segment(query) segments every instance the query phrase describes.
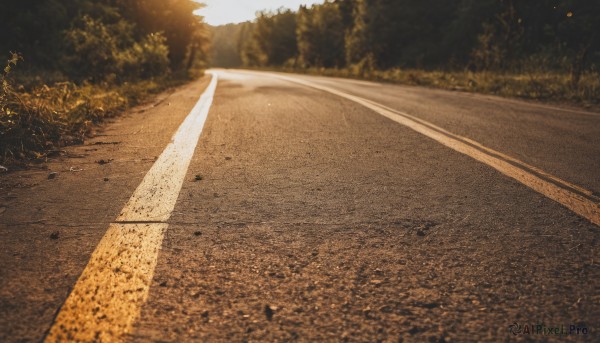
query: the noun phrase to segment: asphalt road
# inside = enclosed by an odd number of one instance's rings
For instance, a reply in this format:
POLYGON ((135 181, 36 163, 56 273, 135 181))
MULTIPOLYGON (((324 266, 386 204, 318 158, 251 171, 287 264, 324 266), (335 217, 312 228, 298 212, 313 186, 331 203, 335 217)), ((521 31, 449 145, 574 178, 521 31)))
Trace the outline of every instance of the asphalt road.
POLYGON ((72 147, 40 168, 0 174, 0 342, 82 339, 92 341, 265 341, 448 342, 534 340, 600 341, 599 193, 600 189, 600 114, 466 93, 309 76, 218 70, 214 97, 210 91, 211 76, 158 97, 152 104, 137 108, 109 124, 84 146, 72 147), (546 332, 557 327, 572 335, 558 336, 546 332), (541 326, 542 332, 525 332, 527 325, 541 326), (516 336, 508 328, 514 322, 522 327, 516 336), (201 134, 194 151, 194 134, 201 134), (207 97, 194 107, 202 93, 207 97), (210 110, 204 119, 201 109, 210 110))

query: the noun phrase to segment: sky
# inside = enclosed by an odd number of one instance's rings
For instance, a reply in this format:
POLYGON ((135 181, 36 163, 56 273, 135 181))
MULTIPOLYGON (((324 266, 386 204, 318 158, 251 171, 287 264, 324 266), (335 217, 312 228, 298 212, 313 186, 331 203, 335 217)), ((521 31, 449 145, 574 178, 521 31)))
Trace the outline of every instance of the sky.
POLYGON ((230 23, 237 23, 255 19, 255 13, 260 10, 274 10, 280 7, 290 8, 296 11, 301 4, 307 4, 322 3, 324 0, 197 0, 207 5, 206 7, 198 11, 197 14, 204 16, 207 23, 211 25, 220 25, 230 23))

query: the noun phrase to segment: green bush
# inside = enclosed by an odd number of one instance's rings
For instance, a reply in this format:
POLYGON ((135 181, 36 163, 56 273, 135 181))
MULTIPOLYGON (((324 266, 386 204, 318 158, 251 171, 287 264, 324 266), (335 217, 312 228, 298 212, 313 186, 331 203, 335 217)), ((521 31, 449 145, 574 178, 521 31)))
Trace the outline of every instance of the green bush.
POLYGON ((169 60, 168 55, 169 51, 166 43, 166 39, 162 33, 149 34, 139 43, 134 43, 132 47, 121 53, 118 58, 119 72, 131 79, 144 79, 163 76, 169 73, 169 60))
POLYGON ((68 70, 79 78, 84 78, 92 74, 96 78, 104 78, 108 75, 117 73, 118 42, 117 37, 114 33, 110 32, 109 27, 99 20, 94 19, 89 16, 84 15, 73 28, 67 31, 65 37, 69 54, 65 59, 68 70))
POLYGON ((164 35, 160 33, 149 34, 138 42, 134 42, 131 38, 133 34, 133 26, 121 19, 111 24, 106 24, 100 20, 95 19, 85 15, 77 22, 76 26, 66 32, 65 38, 71 55, 65 59, 67 68, 76 79, 83 80, 87 76, 94 75, 89 80, 94 82, 103 81, 130 81, 163 76, 169 73, 169 52, 164 35))

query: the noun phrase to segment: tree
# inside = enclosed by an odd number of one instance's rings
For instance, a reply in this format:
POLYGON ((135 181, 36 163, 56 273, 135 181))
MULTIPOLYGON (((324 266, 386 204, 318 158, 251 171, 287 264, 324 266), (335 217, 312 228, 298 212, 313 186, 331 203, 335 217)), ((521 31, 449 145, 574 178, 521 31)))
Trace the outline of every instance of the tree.
POLYGON ((308 66, 325 67, 329 68, 334 67, 340 67, 344 65, 344 57, 345 53, 344 48, 345 30, 342 15, 337 4, 329 2, 319 5, 314 5, 310 8, 305 7, 301 7, 298 13, 297 34, 299 56, 302 63, 308 66))
POLYGON ((177 70, 184 68, 190 64, 186 60, 191 54, 190 48, 202 49, 203 54, 208 47, 207 26, 202 22, 202 18, 193 13, 204 5, 190 0, 114 0, 115 5, 119 7, 124 16, 136 24, 138 37, 142 37, 148 34, 162 32, 167 39, 166 43, 169 49, 169 57, 172 69, 177 70))
POLYGON ((72 18, 76 17, 78 12, 89 5, 89 0, 45 0, 41 1, 33 0, 3 0, 0 12, 0 56, 4 61, 11 50, 19 53, 25 57, 21 67, 41 69, 57 68, 62 52, 63 31, 69 28, 72 18))
POLYGON ((558 19, 557 31, 560 47, 571 62, 571 83, 575 89, 578 85, 582 74, 585 69, 589 59, 594 57, 598 60, 598 53, 600 50, 600 3, 596 1, 574 0, 561 1, 560 6, 556 6, 556 11, 558 19))
POLYGON ((243 28, 243 24, 228 24, 211 28, 212 33, 211 58, 211 65, 217 67, 223 67, 227 68, 234 67, 238 67, 242 65, 242 60, 240 52, 238 40, 243 28))
POLYGON ((260 48, 255 38, 255 33, 256 24, 251 22, 248 22, 241 24, 240 34, 238 38, 238 49, 240 53, 240 57, 244 66, 262 66, 267 65, 267 56, 260 48))
POLYGON ((450 1, 428 0, 327 0, 322 5, 302 6, 295 15, 290 11, 259 12, 255 23, 248 23, 240 30, 238 42, 240 57, 244 65, 265 66, 278 66, 287 63, 303 67, 349 67, 366 73, 371 70, 392 68, 453 69, 471 68, 486 70, 521 72, 541 67, 554 70, 570 69, 573 87, 577 85, 583 73, 600 65, 600 2, 583 0, 547 0, 529 1, 507 0, 466 0, 450 1))
POLYGON ((253 34, 253 38, 257 46, 267 59, 265 61, 267 64, 279 66, 290 60, 294 60, 297 56, 296 21, 296 14, 290 10, 280 9, 275 12, 259 12, 253 34))

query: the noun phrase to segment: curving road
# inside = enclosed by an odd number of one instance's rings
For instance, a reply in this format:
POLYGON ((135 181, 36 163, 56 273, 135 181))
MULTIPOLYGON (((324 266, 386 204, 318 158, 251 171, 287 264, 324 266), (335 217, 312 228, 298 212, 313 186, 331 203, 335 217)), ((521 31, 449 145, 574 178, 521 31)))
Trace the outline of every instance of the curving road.
POLYGON ((48 163, 48 169, 13 172, 0 175, 0 341, 299 341, 507 341, 515 337, 538 340, 597 340, 600 327, 600 273, 598 243, 600 236, 600 114, 480 95, 323 77, 230 70, 212 70, 212 75, 157 98, 153 105, 137 108, 111 123, 86 145, 67 149, 66 154, 48 163))

